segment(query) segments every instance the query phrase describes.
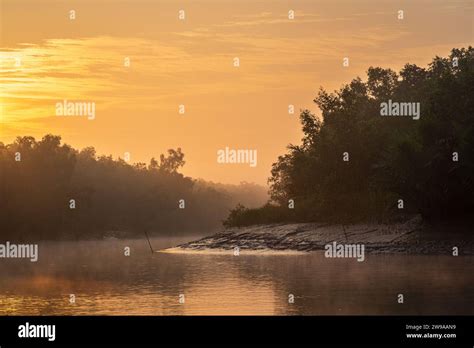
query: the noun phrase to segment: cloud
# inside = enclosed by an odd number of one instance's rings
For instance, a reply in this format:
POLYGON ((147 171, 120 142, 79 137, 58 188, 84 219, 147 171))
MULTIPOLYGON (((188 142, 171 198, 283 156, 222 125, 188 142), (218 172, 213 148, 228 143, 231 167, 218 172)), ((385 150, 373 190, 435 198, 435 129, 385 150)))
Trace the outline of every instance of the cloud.
POLYGON ((102 108, 125 108, 162 111, 174 110, 177 103, 186 100, 216 100, 223 96, 286 90, 293 91, 298 88, 314 89, 327 83, 343 84, 342 58, 348 56, 351 60, 351 76, 364 71, 368 66, 381 63, 394 64, 416 51, 416 57, 430 55, 448 44, 419 44, 411 28, 383 20, 394 13, 374 8, 373 12, 362 9, 358 12, 346 10, 328 15, 323 12, 296 9, 295 20, 288 20, 287 11, 249 11, 223 20, 201 25, 184 27, 179 32, 174 25, 171 30, 156 32, 151 36, 118 36, 104 35, 73 38, 50 38, 37 43, 16 43, 15 48, 7 47, 1 50, 0 95, 3 105, 2 119, 11 127, 38 120, 54 116, 54 103, 62 99, 95 101, 102 108), (233 57, 239 57, 242 66, 237 69, 232 66, 233 57), (131 68, 124 67, 125 56, 131 58, 131 68), (21 67, 15 67, 16 58, 21 58, 21 67))

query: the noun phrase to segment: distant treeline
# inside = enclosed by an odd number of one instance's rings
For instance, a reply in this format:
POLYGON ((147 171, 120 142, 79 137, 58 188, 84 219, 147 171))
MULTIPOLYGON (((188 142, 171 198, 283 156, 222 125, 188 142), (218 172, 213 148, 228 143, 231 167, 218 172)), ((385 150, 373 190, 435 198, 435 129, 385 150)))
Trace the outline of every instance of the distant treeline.
POLYGON ((0 143, 0 239, 7 240, 73 239, 98 238, 108 235, 121 237, 142 236, 144 232, 166 234, 181 234, 193 232, 208 232, 219 228, 232 207, 239 203, 258 207, 268 199, 265 188, 254 184, 226 185, 210 183, 185 177, 177 171, 184 165, 184 155, 180 149, 168 151, 167 155, 161 155, 159 161, 152 157, 148 166, 144 163, 129 164, 122 159, 115 160, 110 156, 97 156, 94 148, 89 147, 79 151, 66 144, 62 144, 59 136, 47 135, 38 141, 29 136, 19 137, 11 144, 0 143))
POLYGON ((421 214, 426 220, 443 219, 461 219, 474 215, 474 48, 453 49, 449 58, 435 57, 426 69, 407 63, 398 74, 390 69, 369 67, 367 82, 357 78, 332 94, 321 89, 314 101, 322 112, 322 118, 318 118, 308 110, 302 110, 300 118, 304 135, 301 145, 289 145, 287 154, 279 157, 273 165, 269 182, 271 189, 271 201, 259 209, 250 209, 239 204, 224 223, 229 226, 241 226, 253 224, 290 221, 331 221, 347 222, 401 218, 409 214, 421 214), (415 116, 381 116, 382 107, 392 102, 419 103, 420 109, 419 119, 415 116))

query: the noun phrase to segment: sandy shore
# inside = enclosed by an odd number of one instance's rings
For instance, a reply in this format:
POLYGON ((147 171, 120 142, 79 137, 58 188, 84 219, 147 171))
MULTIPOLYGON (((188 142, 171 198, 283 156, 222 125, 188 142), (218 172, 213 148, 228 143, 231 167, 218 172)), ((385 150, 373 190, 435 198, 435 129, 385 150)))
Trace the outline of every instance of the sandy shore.
POLYGON ((470 227, 465 225, 459 226, 427 226, 419 216, 404 222, 391 224, 361 224, 343 225, 308 223, 260 225, 238 228, 230 228, 216 234, 172 248, 161 251, 164 252, 176 253, 183 252, 201 253, 205 252, 226 253, 232 252, 237 246, 242 254, 254 254, 308 252, 320 250, 324 250, 325 245, 335 241, 342 244, 364 244, 366 252, 373 253, 447 254, 452 255, 453 247, 457 247, 460 255, 474 255, 474 237, 470 227))

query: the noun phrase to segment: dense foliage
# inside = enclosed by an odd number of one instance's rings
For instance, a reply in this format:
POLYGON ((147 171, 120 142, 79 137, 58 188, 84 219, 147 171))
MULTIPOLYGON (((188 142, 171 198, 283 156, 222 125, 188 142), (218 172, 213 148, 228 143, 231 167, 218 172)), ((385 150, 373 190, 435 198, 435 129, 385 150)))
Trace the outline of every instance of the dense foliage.
POLYGON ((229 227, 269 222, 330 220, 345 221, 388 219, 404 214, 419 213, 426 219, 447 219, 474 216, 474 48, 453 49, 448 58, 435 57, 426 69, 407 63, 398 74, 392 70, 372 67, 368 69, 366 83, 357 78, 332 94, 321 89, 314 101, 322 112, 322 119, 307 110, 302 110, 300 117, 304 136, 300 145, 288 145, 289 152, 279 158, 273 166, 270 180, 272 202, 259 209, 248 209, 240 205, 232 211, 226 222, 229 227), (419 120, 408 117, 381 117, 381 103, 392 101, 421 103, 421 116, 419 120), (349 153, 349 161, 343 161, 343 152, 349 153), (288 209, 290 199, 294 201, 294 209, 288 209), (403 209, 398 209, 399 199, 403 199, 403 209), (456 152, 459 160, 453 160, 456 152))
POLYGON ((118 236, 143 236, 143 232, 169 234, 212 231, 220 227, 229 210, 239 202, 254 206, 261 205, 267 198, 263 188, 252 184, 244 183, 237 185, 218 185, 185 177, 177 171, 184 165, 184 155, 180 149, 168 151, 167 155, 161 155, 159 161, 152 158, 148 166, 144 163, 130 164, 121 159, 115 160, 110 156, 97 156, 94 148, 89 147, 79 151, 66 144, 61 144, 60 136, 46 135, 39 142, 30 136, 19 137, 11 144, 0 143, 0 235, 2 239, 20 240, 43 239, 76 239, 101 237, 105 235, 118 236), (184 199, 184 209, 180 209, 179 202, 184 199))

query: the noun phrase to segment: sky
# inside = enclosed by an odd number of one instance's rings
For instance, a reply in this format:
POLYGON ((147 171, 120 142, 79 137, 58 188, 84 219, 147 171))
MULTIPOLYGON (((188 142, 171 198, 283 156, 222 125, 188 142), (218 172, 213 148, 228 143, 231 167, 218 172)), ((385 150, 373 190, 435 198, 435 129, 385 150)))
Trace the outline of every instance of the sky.
POLYGON ((98 154, 124 158, 127 151, 131 162, 146 162, 171 148, 181 148, 185 155, 186 164, 182 170, 185 175, 223 183, 253 182, 265 185, 273 163, 284 153, 289 143, 298 144, 302 136, 298 116, 299 110, 307 108, 321 115, 313 101, 320 87, 332 92, 358 76, 364 79, 369 66, 379 66, 398 70, 408 63, 426 67, 434 56, 447 56, 451 49, 473 45, 474 2, 461 0, 441 1, 343 0, 313 1, 243 0, 0 0, 0 142, 9 143, 19 136, 31 135, 39 139, 49 133, 62 136, 63 141, 78 149, 94 145, 98 154), (217 151, 224 148, 257 150, 257 165, 217 163, 217 151), (95 103, 95 117, 57 116, 56 104, 65 100, 95 103), (295 114, 288 113, 288 105, 295 105, 295 114), (342 66, 345 57, 349 58, 349 66, 342 66), (289 11, 294 11, 294 19, 289 19, 289 11), (180 105, 184 105, 184 113, 179 112, 180 105), (75 11, 75 18, 71 19, 71 10, 75 11), (404 19, 398 18, 401 9, 404 19))

